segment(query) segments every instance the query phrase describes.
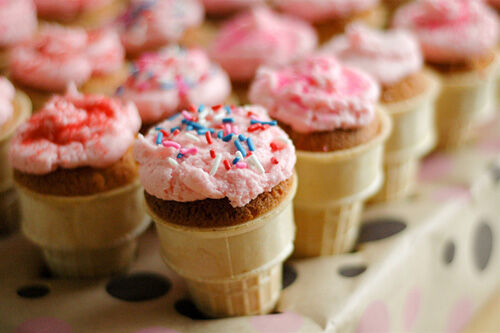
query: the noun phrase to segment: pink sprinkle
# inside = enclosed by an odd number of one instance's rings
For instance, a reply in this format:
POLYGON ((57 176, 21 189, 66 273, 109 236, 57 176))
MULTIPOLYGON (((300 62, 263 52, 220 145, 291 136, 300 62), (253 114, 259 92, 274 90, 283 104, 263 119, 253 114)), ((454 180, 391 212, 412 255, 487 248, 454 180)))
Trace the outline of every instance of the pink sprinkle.
POLYGON ((232 132, 237 135, 239 134, 239 129, 237 125, 233 125, 232 128, 232 132))
POLYGON ((147 82, 142 82, 144 83, 139 84, 137 87, 139 91, 143 91, 147 89, 149 89, 147 88, 151 85, 147 82))
POLYGON ((186 120, 191 121, 193 120, 193 118, 191 114, 186 111, 182 111, 182 114, 186 120))
POLYGON ((228 134, 232 133, 232 128, 230 123, 226 123, 222 126, 224 126, 224 136, 228 135, 228 134))
POLYGON ((198 151, 196 147, 191 147, 193 148, 185 149, 180 149, 180 151, 179 152, 184 155, 188 154, 189 155, 193 155, 197 153, 198 151))
POLYGON ((180 144, 177 143, 173 141, 166 140, 165 139, 162 143, 164 147, 172 147, 176 149, 179 149, 181 147, 180 144))
POLYGON ((245 162, 237 162, 235 166, 240 169, 244 169, 248 167, 247 163, 245 162))

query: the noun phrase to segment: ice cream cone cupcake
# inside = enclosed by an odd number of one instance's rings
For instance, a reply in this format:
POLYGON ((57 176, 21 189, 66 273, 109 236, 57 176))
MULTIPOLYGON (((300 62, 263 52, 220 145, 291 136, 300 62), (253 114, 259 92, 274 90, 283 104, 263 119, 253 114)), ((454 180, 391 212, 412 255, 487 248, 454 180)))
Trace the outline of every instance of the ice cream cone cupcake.
POLYGON ((139 175, 145 190, 146 207, 155 222, 159 237, 163 259, 167 265, 185 279, 192 298, 199 309, 209 316, 218 317, 263 314, 272 311, 280 295, 281 287, 282 263, 292 253, 294 233, 292 202, 297 184, 294 174, 295 150, 287 135, 268 118, 266 111, 261 106, 251 106, 240 107, 216 106, 209 108, 203 106, 196 110, 184 111, 176 117, 160 123, 145 136, 139 136, 134 148, 135 157, 139 164, 139 175))
POLYGON ((436 122, 438 138, 438 146, 442 148, 455 148, 463 146, 470 138, 478 127, 494 115, 495 93, 495 81, 498 64, 498 57, 495 52, 498 38, 498 19, 495 13, 480 1, 456 0, 419 0, 402 7, 396 13, 394 19, 394 26, 407 29, 413 32, 419 41, 427 64, 438 75, 442 82, 442 89, 436 103, 436 122))
POLYGON ((379 97, 379 84, 369 76, 358 70, 342 66, 333 56, 313 55, 293 65, 282 68, 264 68, 260 69, 250 89, 251 102, 263 105, 289 135, 297 149, 297 171, 300 182, 294 204, 294 213, 297 230, 294 256, 299 257, 323 256, 347 252, 351 250, 357 237, 363 202, 379 190, 383 179, 382 161, 384 144, 391 130, 391 121, 384 111, 376 110, 376 103, 379 97))
POLYGON ((134 104, 123 104, 118 100, 99 95, 83 95, 73 92, 63 96, 54 96, 40 111, 19 127, 12 140, 9 155, 14 172, 14 181, 19 192, 22 214, 22 231, 27 238, 41 248, 45 260, 49 268, 54 274, 64 277, 94 277, 108 275, 124 270, 134 258, 137 236, 150 224, 142 205, 142 192, 137 175, 137 168, 132 155, 131 145, 140 126, 140 118, 134 104))
POLYGON ((265 7, 258 7, 238 15, 233 19, 224 24, 211 46, 210 53, 213 59, 218 62, 229 75, 233 83, 233 91, 238 95, 241 104, 248 103, 247 93, 249 85, 259 66, 264 65, 284 65, 300 58, 314 50, 318 41, 313 28, 301 20, 288 16, 276 13, 265 7))
POLYGON ((410 33, 400 30, 379 31, 371 29, 360 23, 347 27, 346 34, 335 37, 322 48, 322 52, 336 56, 339 60, 347 65, 358 68, 368 73, 379 82, 382 88, 380 102, 392 118, 393 130, 386 143, 384 161, 385 176, 384 185, 374 199, 378 201, 389 201, 403 198, 410 195, 415 186, 419 160, 435 146, 434 106, 439 90, 439 82, 435 75, 423 70, 423 59, 418 42, 410 33))
POLYGON ((86 31, 80 28, 67 28, 54 24, 42 26, 39 34, 29 41, 15 47, 10 53, 9 74, 14 84, 28 94, 32 100, 35 112, 45 104, 52 94, 62 93, 67 89, 68 85, 74 83, 85 92, 94 93, 113 94, 118 86, 126 79, 127 71, 124 60, 124 51, 121 45, 117 34, 109 29, 86 31))
POLYGON ((0 1, 0 73, 8 66, 8 52, 13 46, 19 43, 30 39, 36 31, 37 27, 37 23, 36 10, 32 0, 18 0, 14 1, 0 1))
POLYGON ((359 0, 355 1, 333 0, 274 0, 273 2, 277 8, 284 12, 300 17, 314 24, 318 33, 320 43, 327 41, 335 35, 343 33, 346 26, 355 21, 361 21, 370 26, 376 28, 380 28, 384 27, 387 21, 387 10, 380 0, 359 0))
POLYGON ((31 103, 28 97, 23 93, 15 90, 12 84, 4 77, 0 77, 0 231, 4 232, 14 230, 17 226, 18 220, 17 197, 14 188, 12 173, 8 159, 8 148, 13 135, 15 131, 31 114, 31 103))
POLYGON ((192 105, 214 105, 226 102, 231 92, 231 85, 228 75, 217 65, 212 63, 204 51, 200 49, 186 49, 178 47, 168 47, 156 53, 147 53, 138 58, 132 65, 129 77, 124 84, 117 91, 117 96, 126 101, 134 102, 138 109, 142 119, 144 131, 156 123, 192 105))
POLYGON ((128 8, 120 18, 117 24, 120 32, 122 42, 129 57, 134 58, 145 52, 155 51, 171 43, 178 43, 188 31, 197 27, 201 24, 204 18, 204 10, 202 4, 197 0, 133 0, 128 8))

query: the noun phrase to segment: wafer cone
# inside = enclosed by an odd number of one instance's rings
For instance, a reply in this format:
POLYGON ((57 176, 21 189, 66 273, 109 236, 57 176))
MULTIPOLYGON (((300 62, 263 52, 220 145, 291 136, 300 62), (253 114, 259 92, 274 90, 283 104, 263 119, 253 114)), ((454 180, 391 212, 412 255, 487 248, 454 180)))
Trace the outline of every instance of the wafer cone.
POLYGON ((379 109, 377 113, 381 123, 379 133, 370 142, 348 149, 323 153, 315 152, 297 151, 297 162, 296 166, 300 183, 294 203, 294 213, 297 230, 294 257, 307 257, 331 255, 347 252, 352 249, 359 229, 360 217, 364 201, 379 190, 383 179, 382 164, 384 145, 391 131, 391 121, 386 112, 379 109))
POLYGON ((10 121, 9 121, 0 128, 0 229, 7 230, 15 229, 18 223, 17 197, 13 187, 12 172, 8 158, 8 153, 10 142, 18 126, 28 119, 31 113, 31 103, 27 95, 17 90, 14 99, 14 114, 10 121))
POLYGON ((434 121, 435 115, 434 104, 440 89, 440 84, 438 78, 430 72, 424 72, 428 85, 426 91, 413 98, 400 102, 383 104, 392 120, 393 129, 385 145, 384 170, 385 174, 383 187, 371 200, 376 202, 397 200, 405 197, 410 194, 414 187, 418 170, 419 160, 435 147, 436 137, 434 121))
POLYGON ((464 146, 474 134, 474 130, 490 117, 494 115, 494 110, 492 107, 495 103, 495 85, 496 73, 498 65, 498 56, 495 54, 495 58, 489 66, 483 69, 465 73, 443 74, 438 74, 442 83, 442 90, 436 101, 436 123, 438 138, 438 147, 444 149, 452 149, 464 146))
POLYGON ((58 276, 69 277, 95 277, 108 275, 123 270, 130 264, 134 257, 137 237, 146 229, 150 221, 145 214, 142 204, 142 189, 138 181, 121 188, 106 192, 93 195, 77 197, 65 197, 40 194, 18 185, 22 212, 22 230, 26 237, 41 248, 43 255, 50 270, 58 276))
POLYGON ((296 190, 297 179, 294 179, 294 187, 279 206, 253 220, 235 226, 220 228, 201 228, 180 226, 164 220, 147 207, 148 212, 156 223, 163 258, 166 264, 185 279, 190 293, 198 308, 206 314, 215 317, 262 314, 270 312, 277 302, 281 289, 282 262, 292 253, 295 230, 293 222, 292 200, 296 190))
POLYGON ((0 74, 3 74, 6 69, 7 69, 9 61, 9 54, 7 49, 0 49, 0 74))

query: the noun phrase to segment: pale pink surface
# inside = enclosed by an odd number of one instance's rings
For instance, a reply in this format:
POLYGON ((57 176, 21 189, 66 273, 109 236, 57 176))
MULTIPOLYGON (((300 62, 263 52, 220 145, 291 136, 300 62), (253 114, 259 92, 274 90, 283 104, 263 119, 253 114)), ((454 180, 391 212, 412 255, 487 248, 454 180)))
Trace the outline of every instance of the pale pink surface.
POLYGON ((108 74, 116 71, 123 67, 125 60, 125 50, 121 44, 119 36, 116 31, 109 29, 100 29, 102 30, 90 31, 88 34, 88 41, 87 54, 92 65, 93 74, 108 74))
POLYGON ((15 90, 12 84, 5 78, 0 76, 0 128, 9 120, 10 120, 13 114, 14 110, 13 104, 13 99, 15 94, 15 90))
POLYGON ((283 313, 266 315, 254 316, 250 318, 250 323, 255 330, 259 333, 291 333, 300 332, 304 322, 303 318, 299 315, 295 313, 291 312, 285 312, 283 313))
POLYGON ((293 65, 282 68, 262 68, 258 73, 250 89, 249 97, 252 103, 260 104, 267 108, 271 116, 289 125, 297 132, 330 131, 336 129, 358 128, 370 123, 374 117, 376 103, 381 92, 378 83, 368 75, 358 70, 341 65, 333 56, 321 55, 312 55, 293 65))
POLYGON ((364 311, 360 319, 356 328, 356 333, 386 333, 391 332, 391 321, 389 311, 387 305, 383 302, 377 300, 368 305, 364 311))
POLYGON ((213 14, 223 14, 230 13, 236 11, 253 6, 263 4, 266 2, 263 0, 201 0, 204 5, 207 12, 213 14))
POLYGON ((23 172, 34 174, 47 174, 59 168, 64 168, 68 169, 85 166, 98 167, 106 167, 118 161, 132 144, 141 124, 137 109, 132 103, 124 104, 119 100, 99 95, 83 95, 71 93, 64 96, 55 96, 37 113, 18 128, 12 140, 9 155, 11 163, 14 168, 23 172))
POLYGON ((66 28, 55 25, 46 25, 41 30, 39 34, 31 40, 16 47, 12 51, 10 59, 10 72, 13 79, 27 86, 39 89, 51 91, 53 90, 60 91, 64 90, 71 81, 78 85, 88 80, 92 72, 92 66, 86 54, 87 40, 87 34, 84 29, 72 28, 66 28))
POLYGON ((372 9, 380 3, 380 0, 274 0, 274 2, 280 10, 294 15, 315 23, 337 18, 344 18, 357 13, 372 9))
POLYGON ((198 104, 213 105, 223 103, 231 91, 231 85, 228 76, 219 66, 212 63, 204 51, 197 49, 188 50, 177 47, 169 47, 157 53, 144 54, 133 64, 131 75, 123 86, 118 89, 118 94, 122 99, 134 102, 138 108, 142 119, 144 123, 152 123, 160 120, 192 104, 198 104))
POLYGON ((197 0, 134 0, 127 11, 122 17, 119 23, 121 31, 121 39, 125 48, 128 53, 138 53, 144 50, 160 47, 168 43, 178 41, 187 29, 201 24, 204 17, 204 9, 201 3, 197 0))
POLYGON ((36 10, 32 0, 0 0, 0 48, 3 47, 12 46, 13 44, 27 40, 33 35, 37 28, 37 21, 36 10))
POLYGON ((182 202, 194 201, 208 198, 217 199, 227 197, 233 207, 243 206, 262 193, 270 190, 276 185, 292 176, 296 159, 294 147, 284 131, 277 126, 272 126, 254 131, 248 130, 252 118, 264 121, 270 120, 265 110, 259 106, 247 106, 243 107, 233 107, 231 113, 227 114, 226 108, 222 107, 215 111, 211 108, 205 108, 202 113, 194 111, 160 123, 157 128, 164 128, 169 137, 163 137, 163 144, 157 144, 159 131, 153 127, 145 137, 139 135, 134 147, 135 158, 139 164, 139 174, 141 182, 147 192, 161 199, 182 202), (235 141, 239 142, 248 154, 250 149, 245 141, 240 141, 236 134, 228 143, 217 138, 217 132, 222 131, 222 118, 232 118, 234 122, 223 131, 225 135, 231 132, 242 135, 246 138, 251 138, 255 147, 252 157, 243 158, 242 162, 233 166, 232 162, 237 157, 235 141), (186 131, 186 125, 181 125, 185 115, 199 117, 198 123, 208 128, 214 128, 215 132, 211 136, 212 144, 207 143, 206 135, 198 135, 196 131, 186 131), (277 140, 283 146, 281 150, 273 151, 269 145, 277 140), (256 157, 264 168, 263 173, 251 162, 256 157), (180 125, 182 129, 178 135, 171 134, 170 129, 180 125), (218 157, 222 159, 215 173, 210 174, 218 157), (222 162, 227 159, 232 167, 227 171, 222 162), (179 159, 178 153, 191 151, 179 159), (173 144, 178 143, 180 147, 164 147, 173 144), (211 158, 210 150, 214 151, 217 157, 211 158), (192 139, 191 135, 197 137, 199 141, 192 139), (275 159, 276 165, 271 159, 275 159))
POLYGON ((298 19, 276 13, 265 7, 258 7, 241 14, 228 22, 223 26, 211 48, 211 55, 228 73, 234 81, 248 81, 252 79, 260 65, 283 65, 300 58, 310 52, 316 47, 317 39, 314 29, 306 23, 298 19))
POLYGON ((498 18, 494 11, 479 0, 422 0, 410 3, 402 7, 396 12, 393 23, 395 27, 408 29, 414 33, 419 41, 426 61, 441 63, 448 63, 459 62, 483 55, 495 48, 498 40, 499 31, 498 18))
POLYGON ((396 83, 400 81, 409 75, 422 70, 423 60, 418 41, 408 32, 401 30, 394 30, 384 31, 371 29, 360 23, 349 25, 345 34, 334 38, 322 48, 322 52, 336 56, 339 60, 347 65, 360 69, 368 73, 383 85, 388 85, 396 83))
POLYGON ((58 19, 67 20, 73 18, 79 14, 83 12, 101 7, 111 2, 113 0, 34 0, 38 12, 41 17, 52 19, 58 19))

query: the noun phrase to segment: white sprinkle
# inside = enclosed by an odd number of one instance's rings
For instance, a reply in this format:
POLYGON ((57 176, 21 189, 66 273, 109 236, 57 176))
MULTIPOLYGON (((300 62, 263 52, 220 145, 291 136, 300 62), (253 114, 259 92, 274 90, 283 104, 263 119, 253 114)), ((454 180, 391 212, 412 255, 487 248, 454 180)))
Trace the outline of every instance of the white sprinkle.
POLYGON ((251 162, 258 170, 261 174, 264 173, 265 173, 265 171, 262 165, 256 156, 256 155, 254 152, 252 155, 247 158, 247 161, 251 162))
POLYGON ((220 164, 222 157, 221 155, 217 155, 215 158, 214 162, 211 169, 210 174, 212 177, 216 173, 220 164))
POLYGON ((204 106, 203 110, 201 110, 203 111, 198 113, 198 117, 199 121, 204 120, 207 115, 208 115, 210 110, 212 109, 205 107, 204 106))
POLYGON ((241 152, 240 151, 236 151, 236 156, 241 160, 243 160, 244 159, 241 152))
POLYGON ((174 158, 169 157, 168 160, 169 164, 173 167, 174 167, 178 166, 178 162, 173 159, 174 158))
POLYGON ((221 113, 220 110, 218 114, 214 116, 214 120, 221 120, 227 116, 225 111, 224 109, 221 113))
POLYGON ((277 139, 283 142, 288 145, 289 143, 289 139, 288 139, 284 137, 280 137, 277 139))
POLYGON ((200 141, 199 137, 191 133, 187 132, 186 131, 184 135, 189 139, 195 142, 199 142, 200 141))

